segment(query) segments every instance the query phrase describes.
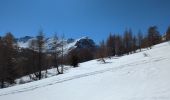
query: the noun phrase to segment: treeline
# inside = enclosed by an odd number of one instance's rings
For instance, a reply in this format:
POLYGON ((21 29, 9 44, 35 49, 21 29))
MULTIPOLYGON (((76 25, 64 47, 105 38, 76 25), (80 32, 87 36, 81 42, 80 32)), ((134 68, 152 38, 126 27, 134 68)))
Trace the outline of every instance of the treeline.
POLYGON ((156 26, 152 26, 148 28, 148 32, 145 34, 141 33, 140 31, 136 34, 133 33, 131 29, 125 31, 123 35, 117 34, 110 34, 106 41, 104 41, 104 40, 100 42, 100 45, 96 55, 97 58, 102 58, 102 61, 104 61, 103 57, 120 56, 121 56, 125 54, 130 54, 135 53, 138 49, 140 52, 142 48, 149 48, 151 49, 153 45, 159 44, 159 43, 170 40, 170 28, 169 26, 165 34, 161 35, 159 32, 157 27, 156 26))
POLYGON ((44 34, 41 30, 38 35, 37 34, 36 39, 32 39, 29 43, 29 48, 21 48, 18 46, 12 33, 5 33, 7 34, 3 37, 0 37, 0 84, 1 88, 3 88, 15 83, 15 79, 19 78, 26 75, 29 75, 30 79, 35 80, 39 80, 44 77, 47 77, 47 69, 52 68, 52 67, 57 69, 56 72, 56 74, 62 74, 63 72, 63 60, 62 62, 63 54, 63 45, 61 46, 57 45, 58 40, 58 36, 54 36, 54 45, 53 52, 46 52, 45 49, 45 41, 44 34), (46 70, 46 73, 42 73, 43 70, 46 70))
POLYGON ((93 52, 95 48, 87 48, 75 49, 71 50, 68 54, 64 54, 64 36, 62 36, 61 39, 55 34, 52 41, 53 46, 51 51, 45 51, 47 50, 45 44, 45 37, 43 31, 40 31, 36 37, 37 38, 32 39, 29 42, 29 47, 27 48, 21 48, 19 47, 15 38, 12 33, 6 33, 6 35, 2 37, 0 37, 0 87, 2 88, 7 87, 13 84, 15 84, 15 80, 20 77, 28 75, 31 80, 39 80, 47 77, 47 70, 51 68, 56 68, 56 75, 61 74, 63 74, 64 70, 64 66, 62 65, 70 65, 74 67, 78 67, 78 63, 94 59, 94 52, 93 52), (41 71, 45 71, 45 73, 43 72, 41 71))
POLYGON ((153 45, 166 41, 170 40, 170 26, 167 30, 166 34, 162 36, 159 32, 157 26, 153 26, 148 28, 148 33, 143 35, 140 31, 138 34, 133 34, 132 30, 126 30, 123 35, 117 34, 110 34, 107 39, 106 41, 102 41, 98 47, 92 48, 72 49, 68 54, 64 54, 64 48, 63 50, 64 42, 64 38, 62 35, 61 40, 62 40, 60 46, 59 43, 59 37, 56 35, 54 35, 53 42, 54 46, 52 51, 48 52, 45 48, 45 39, 44 34, 41 30, 38 34, 35 39, 32 39, 29 43, 29 48, 20 48, 17 44, 15 38, 12 34, 13 33, 6 33, 6 35, 2 37, 0 37, 0 87, 3 88, 15 83, 16 79, 26 75, 29 75, 30 79, 35 80, 39 80, 45 77, 47 77, 47 69, 54 68, 56 68, 56 75, 61 74, 63 74, 64 70, 64 66, 63 65, 67 64, 72 66, 74 67, 78 67, 78 63, 90 60, 97 58, 101 58, 115 56, 121 56, 125 54, 129 54, 134 53, 138 50, 141 51, 142 48, 152 48, 153 45), (43 74, 42 71, 46 71, 43 74))

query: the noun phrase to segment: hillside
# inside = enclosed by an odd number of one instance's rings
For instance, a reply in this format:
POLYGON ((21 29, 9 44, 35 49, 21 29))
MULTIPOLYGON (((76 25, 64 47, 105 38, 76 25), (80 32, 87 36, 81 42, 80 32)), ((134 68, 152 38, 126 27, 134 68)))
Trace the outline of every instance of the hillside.
POLYGON ((64 74, 44 79, 37 81, 11 87, 3 89, 0 89, 0 100, 170 100, 170 68, 169 64, 170 60, 170 45, 167 41, 166 43, 159 44, 155 46, 149 50, 145 49, 141 52, 123 56, 121 57, 113 57, 110 59, 106 59, 106 63, 104 65, 101 61, 94 60, 86 62, 80 64, 78 68, 73 68, 66 70, 64 74))

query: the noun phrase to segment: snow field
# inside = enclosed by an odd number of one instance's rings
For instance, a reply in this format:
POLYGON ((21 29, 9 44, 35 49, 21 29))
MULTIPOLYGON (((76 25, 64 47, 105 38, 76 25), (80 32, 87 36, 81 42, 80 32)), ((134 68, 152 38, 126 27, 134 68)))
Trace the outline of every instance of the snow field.
POLYGON ((80 64, 80 67, 76 68, 72 68, 66 71, 65 74, 55 76, 37 81, 11 87, 0 90, 0 100, 170 100, 170 58, 170 46, 167 42, 155 46, 150 50, 144 50, 141 52, 123 56, 124 57, 114 57, 111 59, 106 59, 106 64, 101 63, 96 60, 85 62, 80 64))

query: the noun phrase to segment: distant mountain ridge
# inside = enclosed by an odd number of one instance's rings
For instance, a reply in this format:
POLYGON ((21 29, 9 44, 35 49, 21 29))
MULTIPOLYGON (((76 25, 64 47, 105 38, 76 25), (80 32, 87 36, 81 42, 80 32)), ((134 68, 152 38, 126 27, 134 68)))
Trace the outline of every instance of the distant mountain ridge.
MULTIPOLYGON (((64 54, 68 54, 68 52, 74 49, 80 49, 91 48, 95 48, 97 47, 94 41, 88 37, 84 37, 77 39, 73 39, 71 38, 63 40, 63 41, 62 43, 61 39, 59 39, 57 45, 61 46, 63 42, 63 44, 64 54)), ((31 41, 36 39, 35 37, 27 36, 24 37, 18 38, 17 37, 16 41, 19 47, 22 48, 29 48, 29 45, 31 41)), ((44 47, 45 49, 45 51, 50 52, 54 51, 54 46, 57 44, 54 44, 54 38, 52 37, 50 38, 46 38, 44 39, 45 43, 44 47)))
POLYGON ((16 41, 19 42, 23 42, 24 43, 33 38, 34 37, 28 36, 23 36, 25 37, 17 38, 16 37, 16 41))

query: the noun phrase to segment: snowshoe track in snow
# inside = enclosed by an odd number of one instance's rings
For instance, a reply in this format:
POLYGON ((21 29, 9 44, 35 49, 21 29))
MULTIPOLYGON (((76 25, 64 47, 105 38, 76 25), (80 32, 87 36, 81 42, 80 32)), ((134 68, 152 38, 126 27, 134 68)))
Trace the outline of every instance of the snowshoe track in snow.
POLYGON ((60 79, 54 80, 53 82, 42 84, 31 86, 17 90, 15 90, 3 93, 0 93, 0 96, 13 94, 17 93, 30 91, 35 90, 35 89, 44 87, 52 85, 59 83, 61 83, 72 80, 85 77, 98 74, 104 73, 110 71, 114 72, 115 71, 116 71, 125 67, 130 67, 143 64, 155 62, 156 60, 156 62, 159 61, 164 60, 167 58, 159 57, 157 58, 152 58, 149 60, 144 60, 138 61, 131 63, 129 63, 115 67, 110 68, 106 68, 102 70, 91 72, 83 74, 72 76, 60 79))

